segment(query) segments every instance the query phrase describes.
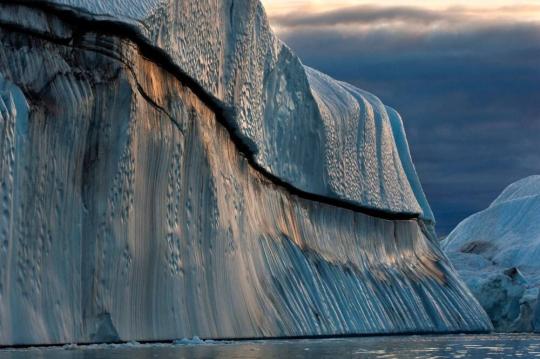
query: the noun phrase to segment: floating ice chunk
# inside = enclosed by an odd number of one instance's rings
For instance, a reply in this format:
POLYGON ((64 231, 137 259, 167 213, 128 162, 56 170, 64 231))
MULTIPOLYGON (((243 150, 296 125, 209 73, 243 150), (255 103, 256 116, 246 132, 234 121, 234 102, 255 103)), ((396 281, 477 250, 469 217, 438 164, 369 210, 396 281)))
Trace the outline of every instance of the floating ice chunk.
POLYGON ((191 339, 187 338, 180 339, 173 341, 174 346, 175 345, 195 345, 208 344, 212 344, 216 342, 212 340, 203 340, 198 337, 199 336, 195 336, 191 339))

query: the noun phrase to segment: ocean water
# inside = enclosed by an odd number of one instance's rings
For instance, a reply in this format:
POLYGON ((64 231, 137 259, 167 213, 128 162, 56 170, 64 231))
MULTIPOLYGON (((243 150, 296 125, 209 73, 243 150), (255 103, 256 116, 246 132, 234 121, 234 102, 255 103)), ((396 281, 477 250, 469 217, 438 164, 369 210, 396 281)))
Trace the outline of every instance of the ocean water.
POLYGON ((168 358, 172 359, 189 358, 200 359, 205 358, 258 358, 262 359, 305 358, 395 358, 403 359, 415 358, 476 358, 480 359, 497 358, 540 358, 540 335, 453 335, 449 336, 404 336, 290 340, 245 341, 231 342, 206 342, 200 343, 185 341, 180 344, 144 344, 134 343, 115 345, 71 346, 22 349, 0 349, 0 358, 24 359, 29 358, 47 358, 123 359, 168 358))

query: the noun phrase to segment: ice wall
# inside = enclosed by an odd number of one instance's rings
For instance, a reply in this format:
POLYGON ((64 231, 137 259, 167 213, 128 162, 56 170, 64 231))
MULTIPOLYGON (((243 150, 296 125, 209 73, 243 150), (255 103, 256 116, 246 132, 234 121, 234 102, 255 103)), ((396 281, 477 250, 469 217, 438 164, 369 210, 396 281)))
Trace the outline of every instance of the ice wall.
POLYGON ((39 0, 32 3, 53 4, 86 19, 127 25, 149 44, 165 51, 171 59, 218 101, 228 113, 228 118, 250 151, 257 164, 275 176, 303 191, 341 200, 371 210, 414 217, 420 215, 427 221, 435 222, 427 201, 415 197, 416 174, 404 171, 400 158, 409 155, 398 151, 389 121, 389 114, 379 99, 368 93, 340 83, 312 69, 306 69, 292 51, 277 39, 270 28, 263 8, 258 0, 221 0, 217 1, 183 0, 131 0, 104 2, 85 0, 39 0))
MULTIPOLYGON (((166 340, 185 337, 228 338, 330 335, 378 333, 487 331, 491 328, 488 318, 454 273, 423 219, 391 220, 323 200, 307 192, 292 192, 281 177, 271 177, 239 149, 238 135, 230 125, 229 109, 198 86, 178 62, 177 68, 130 30, 102 21, 103 16, 86 18, 33 4, 29 6, 0 4, 0 170, 1 178, 0 345, 133 340, 166 340)), ((418 189, 406 189, 411 167, 397 120, 376 98, 307 69, 310 77, 296 76, 298 83, 313 87, 306 93, 289 90, 297 97, 265 107, 265 121, 255 116, 245 118, 268 127, 266 136, 285 137, 309 124, 317 128, 340 129, 330 137, 318 137, 348 153, 356 138, 343 138, 345 132, 357 126, 370 127, 376 160, 356 149, 354 156, 374 165, 374 174, 357 180, 370 179, 379 190, 394 188, 403 201, 418 189), (278 115, 285 108, 321 114, 321 106, 334 107, 322 115, 321 122, 278 115), (352 106, 341 122, 332 117, 345 109, 323 84, 335 91, 348 91, 352 106), (375 177, 388 175, 380 164, 388 155, 396 183, 387 183, 375 177), (399 143, 387 142, 396 135, 399 143)), ((290 88, 296 67, 285 66, 263 76, 277 88, 290 88)), ((301 172, 293 162, 278 163, 274 162, 310 183, 314 164, 301 172)), ((215 7, 224 2, 169 2, 167 6, 215 7)), ((283 63, 300 63, 278 43, 283 63)), ((192 18, 226 26, 219 21, 205 19, 212 13, 201 12, 192 18)), ((281 143, 281 149, 302 158, 292 144, 281 143)), ((268 101, 283 101, 284 96, 270 96, 268 101)), ((184 31, 204 30, 204 23, 184 31)), ((257 11, 260 22, 266 24, 262 11, 257 11)), ((181 24, 167 24, 167 28, 182 28, 181 24)), ((259 3, 249 2, 245 6, 259 8, 259 3)), ((184 14, 176 7, 171 13, 184 14)), ((402 206, 399 200, 388 204, 402 206)))

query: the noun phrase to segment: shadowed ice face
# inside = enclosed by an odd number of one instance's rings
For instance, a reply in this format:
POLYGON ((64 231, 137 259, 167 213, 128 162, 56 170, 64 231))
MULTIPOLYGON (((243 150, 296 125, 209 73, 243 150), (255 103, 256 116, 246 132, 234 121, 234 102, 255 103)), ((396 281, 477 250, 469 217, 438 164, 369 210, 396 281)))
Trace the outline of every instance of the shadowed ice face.
POLYGON ((309 65, 376 94, 387 104, 399 110, 403 116, 416 166, 438 221, 438 231, 445 235, 461 220, 470 214, 486 207, 506 185, 528 175, 540 173, 540 3, 528 1, 429 1, 410 1, 406 3, 391 0, 381 1, 303 1, 265 0, 271 23, 283 40, 309 65))

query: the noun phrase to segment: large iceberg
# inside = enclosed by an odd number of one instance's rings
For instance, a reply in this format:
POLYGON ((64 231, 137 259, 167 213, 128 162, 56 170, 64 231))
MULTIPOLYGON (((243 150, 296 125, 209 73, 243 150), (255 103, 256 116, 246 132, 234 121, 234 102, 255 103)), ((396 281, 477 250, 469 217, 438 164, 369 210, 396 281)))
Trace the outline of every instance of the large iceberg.
POLYGON ((540 304, 538 300, 540 284, 540 176, 532 176, 509 185, 488 208, 468 218, 458 225, 443 243, 444 248, 459 272, 490 316, 496 329, 500 331, 540 331, 540 304))
POLYGON ((482 332, 492 329, 488 318, 441 251, 433 230, 434 219, 413 166, 400 116, 374 96, 308 68, 272 34, 259 1, 214 1, 208 0, 134 1, 51 0, 47 1, 4 1, 0 6, 0 345, 142 340, 153 341, 198 336, 202 338, 239 338, 391 333, 482 332))
POLYGON ((303 66, 299 59, 271 31, 261 2, 253 0, 186 1, 172 0, 134 0, 108 1, 73 0, 33 0, 32 5, 69 13, 80 20, 76 25, 80 28, 85 20, 93 27, 100 25, 102 31, 136 37, 142 42, 162 51, 164 56, 189 76, 220 108, 253 159, 257 166, 300 190, 339 200, 375 213, 395 215, 412 218, 421 215, 427 222, 433 222, 434 218, 420 187, 414 185, 416 174, 404 170, 401 157, 408 154, 398 152, 392 131, 392 122, 390 111, 376 97, 303 66))

